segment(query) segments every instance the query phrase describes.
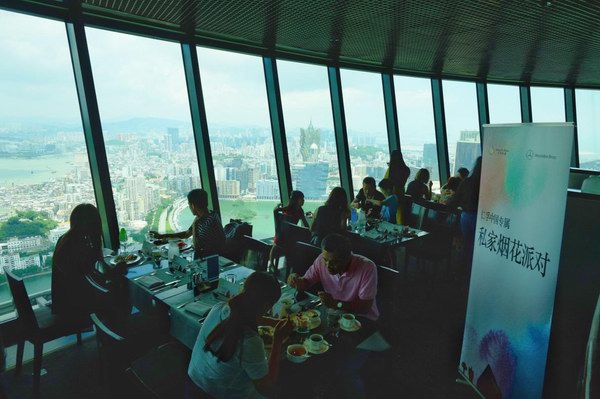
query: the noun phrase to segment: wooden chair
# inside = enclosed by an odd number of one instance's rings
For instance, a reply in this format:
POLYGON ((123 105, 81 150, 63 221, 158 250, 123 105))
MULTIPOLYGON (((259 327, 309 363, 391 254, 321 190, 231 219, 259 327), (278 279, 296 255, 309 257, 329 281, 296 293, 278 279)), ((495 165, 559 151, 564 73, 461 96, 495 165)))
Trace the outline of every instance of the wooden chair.
POLYGON ((260 240, 254 238, 250 236, 244 235, 241 242, 242 255, 239 263, 257 271, 267 271, 271 248, 271 245, 260 240))
POLYGON ((82 330, 90 325, 89 320, 68 320, 63 317, 53 315, 49 307, 40 307, 34 311, 27 293, 23 279, 18 277, 11 272, 9 267, 5 266, 4 270, 14 302, 18 317, 17 321, 20 324, 21 332, 19 340, 17 344, 17 351, 15 371, 20 372, 22 368, 22 364, 25 340, 31 342, 34 346, 33 388, 35 392, 39 391, 41 367, 42 366, 43 348, 45 343, 61 337, 76 334, 78 346, 82 344, 81 335, 82 330))

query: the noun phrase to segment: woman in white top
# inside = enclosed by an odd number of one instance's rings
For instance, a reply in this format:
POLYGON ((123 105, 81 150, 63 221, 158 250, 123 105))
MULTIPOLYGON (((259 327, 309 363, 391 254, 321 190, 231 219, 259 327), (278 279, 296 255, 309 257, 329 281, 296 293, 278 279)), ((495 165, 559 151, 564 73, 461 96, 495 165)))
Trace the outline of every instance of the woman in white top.
MULTIPOLYGON (((262 317, 282 295, 279 284, 272 275, 261 272, 255 272, 248 277, 240 294, 232 298, 226 303, 215 305, 208 315, 197 337, 188 369, 188 375, 197 388, 216 399, 225 398, 229 399, 240 398, 262 398, 277 379, 282 343, 292 330, 290 321, 262 317), (263 342, 258 333, 257 324, 275 326, 272 349, 268 361, 266 355, 263 342)), ((193 387, 188 392, 188 397, 193 397, 193 387)))

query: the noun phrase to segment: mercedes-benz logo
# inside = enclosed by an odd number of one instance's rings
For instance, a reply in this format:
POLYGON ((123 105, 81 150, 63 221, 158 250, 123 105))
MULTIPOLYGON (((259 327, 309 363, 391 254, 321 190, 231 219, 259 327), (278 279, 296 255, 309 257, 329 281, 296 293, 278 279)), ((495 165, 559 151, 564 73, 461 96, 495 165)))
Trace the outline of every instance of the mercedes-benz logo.
POLYGON ((528 150, 526 153, 526 157, 528 160, 532 160, 534 156, 534 154, 532 150, 528 150))

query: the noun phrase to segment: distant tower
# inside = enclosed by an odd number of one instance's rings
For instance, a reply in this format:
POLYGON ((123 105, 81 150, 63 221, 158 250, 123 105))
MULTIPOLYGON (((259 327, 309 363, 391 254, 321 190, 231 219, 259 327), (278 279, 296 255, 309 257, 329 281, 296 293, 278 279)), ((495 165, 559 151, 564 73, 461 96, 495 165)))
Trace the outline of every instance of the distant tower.
POLYGON ((456 153, 453 174, 455 176, 459 168, 464 167, 471 170, 477 157, 481 155, 481 148, 479 131, 460 131, 460 139, 456 145, 456 153))
POLYGON ((439 173, 437 159, 437 153, 436 144, 431 143, 423 144, 423 150, 422 163, 421 167, 425 168, 429 170, 431 174, 431 180, 435 181, 439 180, 439 173))
POLYGON ((167 151, 171 152, 175 150, 179 144, 179 129, 177 128, 167 128, 167 151))
POLYGON ((300 140, 300 152, 303 162, 314 162, 318 160, 314 158, 314 154, 317 153, 317 158, 320 151, 321 141, 321 133, 320 129, 315 129, 311 121, 307 129, 301 129, 300 140), (316 151, 314 147, 314 146, 316 146, 316 151))

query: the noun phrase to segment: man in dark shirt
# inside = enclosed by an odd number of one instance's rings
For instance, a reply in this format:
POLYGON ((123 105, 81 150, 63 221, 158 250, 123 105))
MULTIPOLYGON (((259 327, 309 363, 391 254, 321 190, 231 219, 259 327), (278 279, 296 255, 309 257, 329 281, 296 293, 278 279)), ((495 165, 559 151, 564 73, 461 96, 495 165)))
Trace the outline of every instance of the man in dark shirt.
POLYGON ((365 177, 363 180, 363 186, 355 198, 351 205, 355 208, 362 209, 368 217, 379 217, 381 206, 368 202, 367 199, 373 199, 371 200, 381 201, 385 200, 385 196, 380 192, 376 188, 376 183, 374 177, 365 177))
POLYGON ((149 232, 156 238, 179 238, 183 239, 193 236, 193 241, 195 256, 197 258, 221 253, 224 248, 225 242, 225 236, 219 215, 215 212, 208 209, 208 195, 206 191, 201 189, 194 189, 188 193, 188 202, 191 212, 196 216, 192 224, 188 230, 180 232, 167 234, 160 234, 154 231, 149 232))

